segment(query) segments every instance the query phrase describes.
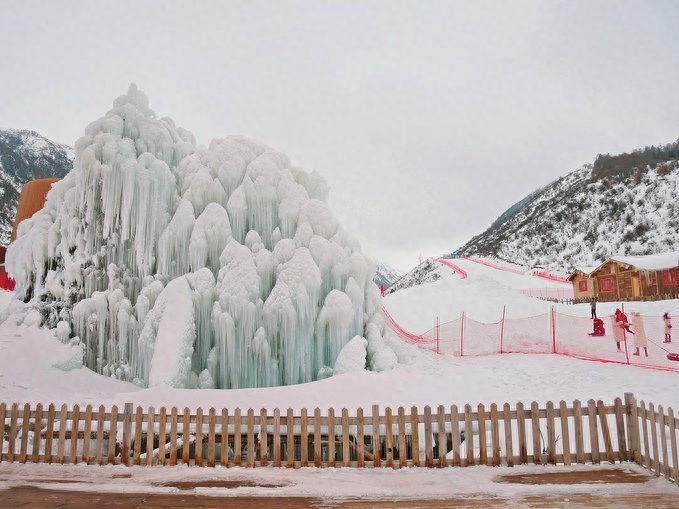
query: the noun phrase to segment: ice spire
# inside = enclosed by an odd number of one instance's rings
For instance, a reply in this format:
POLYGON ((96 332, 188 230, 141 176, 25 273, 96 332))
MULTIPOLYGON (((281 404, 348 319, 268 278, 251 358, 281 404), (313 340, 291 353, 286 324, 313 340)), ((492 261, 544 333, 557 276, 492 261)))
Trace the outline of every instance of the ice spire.
POLYGON ((353 238, 343 230, 326 205, 327 185, 321 176, 291 166, 288 157, 257 142, 238 137, 215 139, 206 147, 196 145, 192 135, 166 118, 157 119, 144 93, 132 84, 126 94, 116 99, 111 110, 86 128, 85 135, 77 141, 74 169, 50 191, 44 209, 22 224, 18 240, 8 249, 7 264, 22 293, 42 314, 46 326, 57 329, 59 339, 82 345, 85 365, 101 373, 145 385, 163 383, 175 386, 232 388, 289 384, 312 381, 331 373, 342 349, 357 335, 366 341, 355 341, 352 349, 365 348, 365 363, 381 370, 395 362, 383 338, 379 294, 372 280, 374 268, 353 238))

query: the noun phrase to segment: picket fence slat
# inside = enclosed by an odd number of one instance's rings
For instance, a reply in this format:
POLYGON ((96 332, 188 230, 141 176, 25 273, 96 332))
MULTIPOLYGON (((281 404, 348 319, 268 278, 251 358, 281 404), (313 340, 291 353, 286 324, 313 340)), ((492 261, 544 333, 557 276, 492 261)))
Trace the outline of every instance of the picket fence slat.
MULTIPOLYGON (((39 403, 36 405, 34 421, 34 439, 33 444, 31 461, 35 463, 40 462, 40 448, 42 441, 41 431, 42 423, 43 405, 39 403)), ((4 418, 0 417, 0 423, 3 423, 3 419, 4 418)), ((88 408, 92 409, 91 408, 88 404, 88 408)))
POLYGON ((646 412, 646 404, 643 400, 641 403, 641 408, 639 412, 639 416, 641 417, 642 427, 641 431, 642 431, 644 439, 644 450, 642 456, 643 460, 647 470, 651 470, 651 460, 653 455, 649 449, 648 442, 648 425, 647 421, 648 415, 646 412))
POLYGON ((410 421, 411 425, 412 455, 412 462, 413 466, 418 467, 420 466, 419 443, 419 420, 420 422, 417 406, 413 405, 411 408, 410 421))
POLYGON ((221 414, 221 431, 222 435, 221 439, 220 456, 220 464, 223 466, 229 466, 228 447, 228 432, 229 414, 227 409, 223 407, 221 414))
POLYGON ((512 427, 511 412, 509 403, 505 402, 503 406, 503 415, 505 438, 506 464, 509 468, 514 466, 514 456, 513 440, 512 427))
POLYGON ((25 404, 23 411, 21 425, 21 439, 19 457, 19 463, 26 463, 27 459, 28 437, 30 429, 30 415, 31 413, 29 404, 25 404))
POLYGON ((660 470, 658 450, 658 440, 656 426, 656 415, 655 408, 653 403, 649 403, 648 407, 648 411, 650 418, 652 453, 653 461, 652 465, 653 471, 657 477, 660 475, 660 470))
MULTIPOLYGON (((203 413, 201 408, 196 409, 195 422, 194 447, 194 465, 202 467, 203 465, 203 459, 202 455, 203 445, 203 413)), ((189 453, 190 456, 190 450, 189 453)))
POLYGON ((11 464, 14 460, 14 454, 16 439, 18 432, 18 422, 19 406, 17 403, 13 403, 11 408, 10 417, 10 426, 9 428, 7 450, 8 448, 7 457, 7 461, 11 464))
POLYGON ((321 467, 321 436, 322 438, 321 429, 321 419, 320 408, 316 407, 314 410, 314 431, 313 458, 315 467, 321 467))
POLYGON ((679 485, 679 463, 678 461, 679 457, 677 447, 676 427, 674 413, 672 407, 668 408, 669 431, 670 437, 672 458, 673 472, 672 474, 674 478, 675 483, 679 485))
POLYGON ((350 448, 349 425, 349 420, 348 409, 343 408, 341 413, 342 435, 342 465, 346 467, 350 466, 350 448))
POLYGON ((475 464, 474 457, 474 442, 473 437, 472 416, 471 405, 466 403, 465 408, 464 418, 465 426, 465 432, 466 454, 466 460, 463 466, 472 466, 475 464))
POLYGON ((399 406, 398 411, 398 415, 397 419, 398 425, 398 440, 399 462, 399 468, 403 468, 407 466, 406 441, 406 431, 405 410, 403 406, 399 406))
MULTIPOLYGON (((372 453, 373 457, 373 466, 378 469, 381 465, 380 431, 379 426, 379 405, 372 405, 372 415, 371 417, 372 421, 373 441, 372 439, 373 451, 372 453)), ((430 453, 431 456, 431 450, 430 453)))
POLYGON ((546 408, 547 444, 547 463, 552 464, 556 464, 556 434, 554 424, 555 415, 553 403, 549 401, 546 408))
POLYGON ((621 398, 616 398, 614 408, 617 435, 618 451, 618 459, 621 461, 627 461, 628 457, 626 445, 625 435, 624 412, 621 398))

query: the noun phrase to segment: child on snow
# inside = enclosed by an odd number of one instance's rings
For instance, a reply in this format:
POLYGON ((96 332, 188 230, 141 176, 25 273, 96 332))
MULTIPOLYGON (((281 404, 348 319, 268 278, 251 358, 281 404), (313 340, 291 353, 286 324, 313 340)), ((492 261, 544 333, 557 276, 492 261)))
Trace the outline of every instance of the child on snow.
POLYGON ((664 328, 664 332, 665 336, 664 343, 671 343, 671 328, 672 328, 670 316, 668 312, 663 313, 664 328))

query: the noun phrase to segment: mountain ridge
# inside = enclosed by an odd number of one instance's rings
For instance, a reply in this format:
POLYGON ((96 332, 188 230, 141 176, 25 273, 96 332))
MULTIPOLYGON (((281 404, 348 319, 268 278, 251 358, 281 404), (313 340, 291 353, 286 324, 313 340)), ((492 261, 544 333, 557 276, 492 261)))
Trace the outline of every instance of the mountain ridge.
MULTIPOLYGON (((645 166, 624 165, 619 162, 645 160, 639 155, 622 154, 618 156, 599 156, 594 164, 587 164, 532 192, 502 213, 486 230, 475 236, 456 251, 464 255, 494 257, 531 268, 542 267, 565 274, 577 266, 594 265, 613 255, 644 255, 679 250, 679 207, 677 200, 679 185, 679 158, 654 160, 645 166), (602 157, 609 165, 601 165, 602 157)), ((640 151, 642 155, 647 151, 660 149, 653 147, 640 151)), ((666 145, 674 151, 678 144, 666 145)), ((669 150, 659 155, 675 154, 669 150)))
POLYGON ((0 129, 0 245, 8 245, 16 213, 16 208, 21 189, 26 182, 37 179, 52 177, 60 178, 66 175, 72 167, 74 156, 72 147, 52 141, 33 130, 19 129, 0 129))

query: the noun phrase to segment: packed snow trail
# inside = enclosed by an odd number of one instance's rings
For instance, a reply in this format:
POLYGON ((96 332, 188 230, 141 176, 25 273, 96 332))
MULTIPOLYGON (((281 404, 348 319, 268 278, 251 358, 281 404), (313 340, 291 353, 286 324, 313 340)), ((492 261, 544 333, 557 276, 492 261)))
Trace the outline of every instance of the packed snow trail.
MULTIPOLYGON (((463 259, 480 264, 499 270, 520 275, 529 274, 522 270, 500 265, 487 260, 465 256, 460 259, 463 259)), ((562 276, 549 273, 546 271, 536 271, 530 274, 531 276, 557 282, 568 283, 568 279, 562 276)))

